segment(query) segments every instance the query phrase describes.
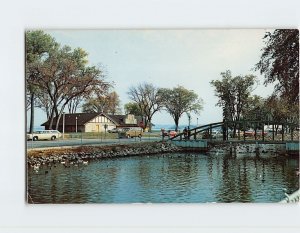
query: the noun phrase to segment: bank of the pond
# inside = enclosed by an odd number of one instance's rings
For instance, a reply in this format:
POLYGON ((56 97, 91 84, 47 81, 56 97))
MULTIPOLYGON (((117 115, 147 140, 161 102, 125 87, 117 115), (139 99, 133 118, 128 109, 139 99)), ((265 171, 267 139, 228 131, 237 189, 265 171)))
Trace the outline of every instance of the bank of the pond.
MULTIPOLYGON (((262 144, 236 143, 232 144, 226 143, 209 143, 202 147, 187 147, 183 145, 177 145, 170 142, 141 142, 141 143, 105 145, 97 146, 85 146, 62 148, 53 148, 29 150, 27 153, 27 159, 28 165, 37 168, 41 165, 50 165, 57 163, 61 163, 67 166, 74 164, 86 163, 90 160, 121 157, 130 156, 139 156, 155 154, 178 152, 184 152, 193 151, 213 153, 233 154, 236 155, 242 153, 242 154, 257 153, 255 154, 271 153, 288 156, 285 144, 262 144)), ((295 155, 299 156, 299 150, 295 155)))
POLYGON ((143 143, 138 143, 122 145, 86 146, 63 148, 57 148, 34 150, 29 150, 27 153, 27 161, 29 166, 51 165, 57 163, 61 163, 66 165, 64 166, 72 165, 70 164, 86 163, 90 160, 120 157, 130 156, 145 155, 149 155, 161 153, 166 153, 183 151, 185 149, 169 143, 155 142, 141 142, 143 143))

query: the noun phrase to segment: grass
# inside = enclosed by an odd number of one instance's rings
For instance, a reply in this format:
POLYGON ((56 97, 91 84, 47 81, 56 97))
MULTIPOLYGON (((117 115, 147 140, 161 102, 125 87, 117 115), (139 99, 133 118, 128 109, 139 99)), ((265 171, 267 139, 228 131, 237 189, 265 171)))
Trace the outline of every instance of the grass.
MULTIPOLYGON (((107 131, 106 135, 104 132, 86 132, 84 133, 65 133, 64 136, 65 139, 82 139, 80 138, 87 139, 118 139, 118 133, 108 133, 107 131)), ((148 133, 150 132, 145 132, 143 135, 144 138, 153 137, 161 137, 161 133, 159 132, 154 132, 148 133)))

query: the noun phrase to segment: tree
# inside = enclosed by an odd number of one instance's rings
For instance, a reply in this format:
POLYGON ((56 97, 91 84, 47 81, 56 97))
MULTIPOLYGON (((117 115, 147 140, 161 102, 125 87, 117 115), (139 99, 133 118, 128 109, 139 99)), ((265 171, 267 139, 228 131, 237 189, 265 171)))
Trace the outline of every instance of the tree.
MULTIPOLYGON (((220 99, 216 105, 223 108, 223 119, 227 121, 238 121, 242 118, 242 113, 245 111, 250 94, 253 90, 253 88, 256 78, 252 75, 241 76, 237 76, 233 78, 229 69, 225 72, 221 73, 222 80, 214 80, 210 82, 213 87, 214 85, 215 91, 215 95, 220 99)), ((235 137, 236 124, 233 124, 234 134, 235 137)))
POLYGON ((120 100, 118 94, 114 91, 107 94, 102 95, 98 95, 97 97, 88 98, 84 104, 83 105, 83 112, 94 112, 110 114, 114 115, 120 113, 121 113, 120 104, 120 100))
POLYGON ((45 60, 42 65, 38 66, 37 68, 39 75, 35 78, 33 82, 41 91, 44 95, 46 93, 51 101, 50 121, 49 128, 53 128, 53 123, 54 117, 57 117, 56 125, 55 128, 58 128, 60 118, 65 108, 71 100, 79 96, 81 96, 92 87, 98 87, 99 90, 103 90, 108 86, 103 80, 102 71, 93 66, 91 67, 86 66, 87 62, 87 54, 83 49, 79 48, 72 50, 69 46, 65 46, 50 54, 45 60))
MULTIPOLYGON (((289 99, 285 98, 280 98, 276 95, 272 95, 266 99, 264 107, 271 117, 271 120, 275 122, 285 122, 294 123, 295 125, 299 125, 299 107, 298 103, 295 103, 291 104, 289 99)), ((275 126, 276 132, 277 135, 278 126, 275 126)))
POLYGON ((264 74, 265 78, 264 84, 266 85, 270 83, 278 82, 275 86, 274 94, 279 94, 283 97, 287 99, 291 103, 297 103, 299 100, 299 29, 277 29, 273 33, 267 32, 264 37, 265 43, 265 47, 261 50, 263 51, 259 62, 255 66, 256 70, 259 70, 261 74, 264 74))
POLYGON ((181 117, 183 113, 185 113, 189 114, 192 112, 199 114, 201 109, 202 109, 202 99, 198 98, 198 95, 191 90, 187 90, 187 89, 181 86, 179 86, 172 89, 165 88, 161 88, 159 91, 162 100, 162 104, 165 110, 171 115, 174 120, 176 126, 175 130, 177 131, 178 130, 179 120, 181 117))
POLYGON ((27 31, 25 34, 26 65, 25 67, 26 73, 25 71, 26 79, 26 90, 27 100, 26 109, 29 110, 30 108, 30 127, 29 131, 32 133, 34 125, 34 111, 35 103, 37 95, 40 91, 37 86, 34 82, 40 75, 40 74, 37 68, 41 65, 44 59, 48 57, 50 53, 58 48, 58 44, 54 38, 40 30, 33 31, 27 31))
POLYGON ((125 103, 124 108, 125 114, 132 114, 136 116, 143 116, 143 114, 137 103, 133 102, 130 102, 126 104, 125 103))
POLYGON ((269 116, 267 109, 265 107, 265 99, 262 98, 262 97, 255 95, 251 96, 249 96, 248 99, 245 104, 245 108, 243 108, 242 113, 242 118, 245 120, 250 120, 256 121, 254 120, 263 121, 267 121, 269 116))
POLYGON ((130 99, 138 105, 140 110, 146 118, 145 121, 145 125, 148 126, 150 131, 151 131, 151 122, 153 115, 161 109, 162 105, 161 104, 161 100, 158 91, 159 89, 152 84, 148 83, 144 83, 134 87, 135 86, 130 87, 128 92, 127 93, 130 99))

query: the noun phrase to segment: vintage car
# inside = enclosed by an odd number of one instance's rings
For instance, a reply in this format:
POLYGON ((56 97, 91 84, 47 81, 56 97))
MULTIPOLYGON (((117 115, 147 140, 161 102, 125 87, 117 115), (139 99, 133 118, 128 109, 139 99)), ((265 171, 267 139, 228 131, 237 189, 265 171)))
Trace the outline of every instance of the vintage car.
POLYGON ((108 132, 109 133, 116 133, 120 132, 120 129, 116 128, 111 128, 113 129, 109 129, 108 132))
POLYGON ((35 141, 40 140, 54 140, 62 136, 62 134, 57 130, 39 130, 32 133, 28 133, 27 136, 27 140, 31 140, 35 141))
POLYGON ((120 138, 132 138, 137 137, 141 138, 143 136, 143 132, 142 128, 124 128, 123 130, 118 132, 119 139, 120 138))

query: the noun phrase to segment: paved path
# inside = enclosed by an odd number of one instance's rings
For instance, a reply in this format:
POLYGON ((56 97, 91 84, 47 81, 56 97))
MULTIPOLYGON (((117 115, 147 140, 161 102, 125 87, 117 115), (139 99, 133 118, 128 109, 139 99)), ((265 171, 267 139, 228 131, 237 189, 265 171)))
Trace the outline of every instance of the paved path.
POLYGON ((148 138, 144 137, 144 138, 120 139, 71 139, 67 139, 63 140, 61 139, 53 141, 27 141, 27 149, 39 148, 58 147, 70 146, 91 145, 102 145, 119 144, 123 144, 134 143, 142 141, 159 141, 162 139, 159 137, 150 137, 148 138))

